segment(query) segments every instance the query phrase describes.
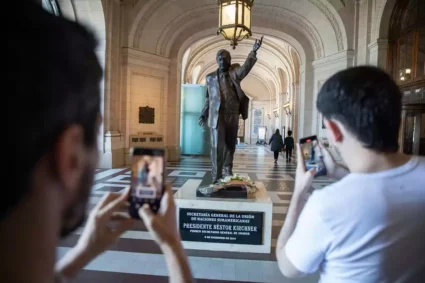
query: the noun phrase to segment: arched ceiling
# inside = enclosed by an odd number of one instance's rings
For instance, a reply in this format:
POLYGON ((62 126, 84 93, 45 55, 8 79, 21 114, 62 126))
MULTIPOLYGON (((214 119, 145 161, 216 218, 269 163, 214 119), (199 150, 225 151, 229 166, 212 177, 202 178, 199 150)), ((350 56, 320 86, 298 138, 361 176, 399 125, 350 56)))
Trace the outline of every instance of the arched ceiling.
POLYGON ((246 79, 242 81, 241 86, 245 93, 253 99, 256 100, 270 100, 270 91, 268 87, 264 84, 264 82, 253 75, 249 75, 246 79))
MULTIPOLYGON (((299 60, 297 54, 293 47, 286 42, 272 37, 264 37, 262 46, 257 55, 258 60, 256 64, 242 84, 245 90, 249 92, 253 99, 258 100, 267 100, 274 99, 278 93, 287 92, 287 87, 288 83, 292 83, 297 78, 300 71, 299 65, 294 62, 299 60), (256 83, 260 87, 255 87, 256 83)), ((202 39, 196 42, 189 47, 183 57, 185 61, 183 65, 183 81, 198 84, 204 82, 206 75, 217 70, 216 54, 219 49, 227 49, 231 54, 233 63, 243 64, 248 55, 252 50, 256 37, 242 41, 234 51, 230 46, 229 43, 216 36, 211 36, 202 39), (193 77, 196 77, 196 81, 193 81, 193 77)))
MULTIPOLYGON (((174 49, 178 51, 185 39, 198 31, 206 32, 205 36, 214 35, 217 27, 218 9, 216 0, 148 0, 138 2, 134 7, 130 16, 129 46, 153 54, 166 57, 171 57, 174 49)), ((254 5, 252 19, 254 32, 258 29, 269 29, 286 33, 305 48, 312 50, 312 60, 324 57, 347 49, 347 38, 343 22, 333 5, 326 0, 257 0, 254 5)))

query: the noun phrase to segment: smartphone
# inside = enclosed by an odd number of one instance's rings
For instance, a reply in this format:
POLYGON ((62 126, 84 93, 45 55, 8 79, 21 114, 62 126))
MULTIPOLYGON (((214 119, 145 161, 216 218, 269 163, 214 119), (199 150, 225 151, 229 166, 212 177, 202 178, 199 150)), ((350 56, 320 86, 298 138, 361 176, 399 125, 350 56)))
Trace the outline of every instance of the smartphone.
POLYGON ((132 218, 140 219, 138 211, 144 204, 148 204, 153 212, 157 212, 160 207, 161 200, 163 196, 164 190, 165 153, 163 149, 138 148, 134 148, 132 156, 131 175, 131 185, 129 197, 129 201, 130 205, 129 209, 129 213, 132 218))
POLYGON ((300 139, 300 143, 306 166, 306 169, 309 170, 315 168, 316 172, 315 177, 323 176, 327 175, 327 171, 323 160, 323 156, 320 148, 318 142, 317 136, 312 136, 306 137, 300 139))

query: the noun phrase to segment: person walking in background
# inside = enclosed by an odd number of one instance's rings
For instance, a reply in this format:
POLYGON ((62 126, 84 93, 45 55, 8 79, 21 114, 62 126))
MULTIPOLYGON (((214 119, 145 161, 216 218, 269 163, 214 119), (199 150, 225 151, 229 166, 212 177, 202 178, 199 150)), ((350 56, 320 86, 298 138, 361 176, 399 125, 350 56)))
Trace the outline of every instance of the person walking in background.
POLYGON ((271 149, 274 153, 275 164, 277 162, 279 156, 279 153, 283 150, 284 146, 284 144, 282 136, 281 137, 279 129, 277 129, 271 138, 269 142, 271 149))
POLYGON ((292 131, 290 130, 288 131, 288 135, 285 139, 284 143, 284 147, 286 151, 286 161, 289 162, 291 161, 292 152, 294 148, 294 139, 292 136, 292 131))

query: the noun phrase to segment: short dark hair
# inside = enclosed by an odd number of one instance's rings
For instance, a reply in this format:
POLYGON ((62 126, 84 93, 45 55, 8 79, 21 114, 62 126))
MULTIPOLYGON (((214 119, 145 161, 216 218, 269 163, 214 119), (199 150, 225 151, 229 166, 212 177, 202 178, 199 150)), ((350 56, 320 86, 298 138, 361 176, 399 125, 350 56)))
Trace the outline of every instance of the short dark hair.
POLYGON ((378 152, 389 153, 397 152, 399 148, 398 138, 401 121, 402 97, 400 89, 388 74, 379 68, 366 66, 352 68, 339 72, 326 81, 318 94, 317 107, 326 119, 334 119, 342 123, 362 143, 364 147, 378 152))
POLYGON ((223 54, 225 54, 231 58, 230 52, 227 50, 225 49, 221 49, 217 52, 216 59, 218 62, 218 57, 223 54))
POLYGON ((290 130, 288 132, 288 136, 291 136, 293 132, 290 130))
POLYGON ((95 52, 96 42, 92 34, 78 24, 50 14, 42 9, 40 5, 28 0, 21 1, 8 1, 9 11, 16 11, 16 21, 8 21, 6 51, 8 64, 5 70, 7 74, 7 91, 3 94, 7 95, 7 116, 6 120, 7 126, 6 138, 8 147, 6 160, 7 168, 7 175, 14 183, 1 198, 0 211, 0 219, 4 218, 26 195, 30 190, 32 173, 36 165, 43 156, 52 152, 59 137, 69 126, 76 124, 82 126, 84 133, 84 141, 87 147, 97 146, 97 124, 100 113, 100 85, 102 77, 102 70, 95 52))

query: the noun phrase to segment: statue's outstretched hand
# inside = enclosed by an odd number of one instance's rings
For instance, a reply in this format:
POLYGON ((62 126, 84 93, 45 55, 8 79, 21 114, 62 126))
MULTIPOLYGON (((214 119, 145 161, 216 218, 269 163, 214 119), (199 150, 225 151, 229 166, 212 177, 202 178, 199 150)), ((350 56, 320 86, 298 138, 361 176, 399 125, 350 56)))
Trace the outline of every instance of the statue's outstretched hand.
POLYGON ((200 116, 199 121, 199 125, 200 127, 204 127, 206 123, 206 119, 207 120, 205 116, 200 116))
POLYGON ((262 36, 260 40, 257 40, 256 38, 255 43, 253 47, 253 51, 256 52, 260 49, 261 45, 262 45, 263 39, 264 36, 262 36))

